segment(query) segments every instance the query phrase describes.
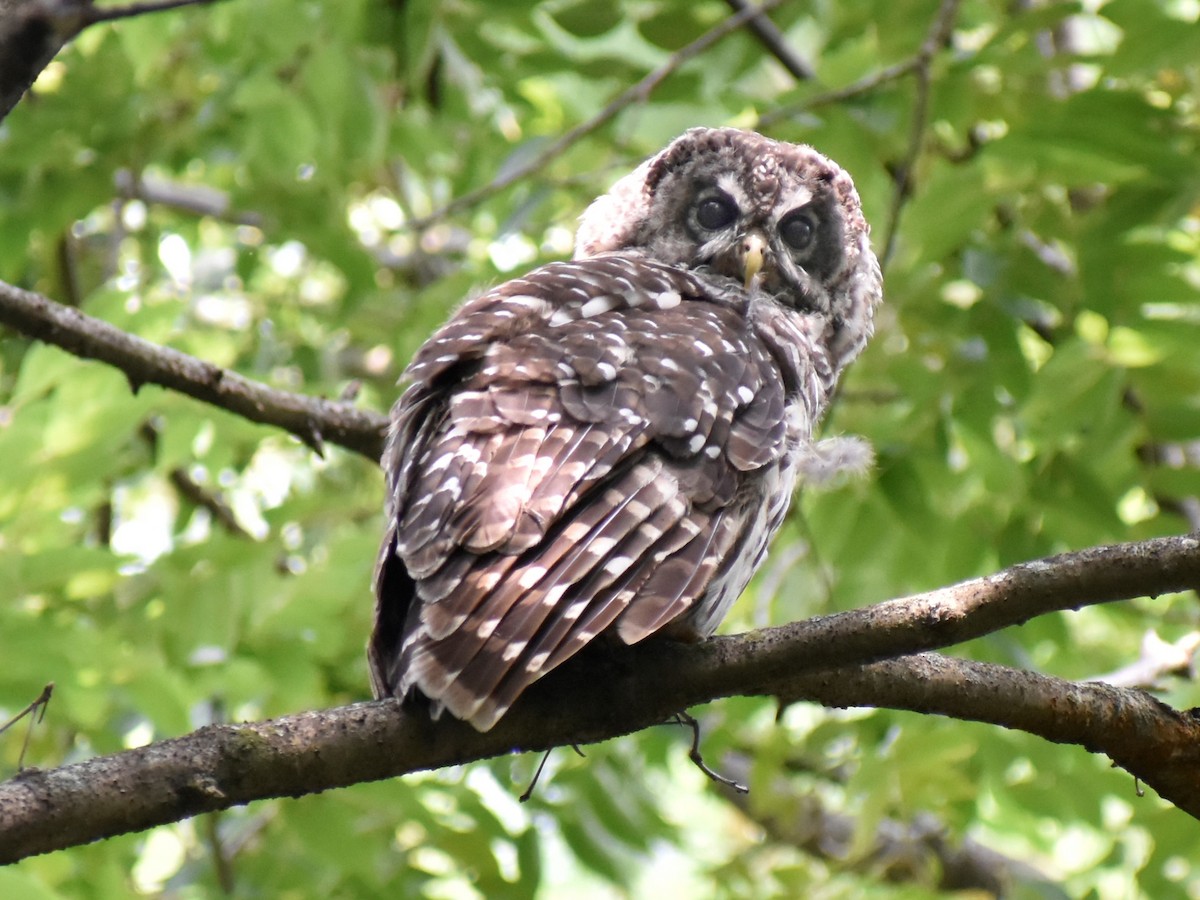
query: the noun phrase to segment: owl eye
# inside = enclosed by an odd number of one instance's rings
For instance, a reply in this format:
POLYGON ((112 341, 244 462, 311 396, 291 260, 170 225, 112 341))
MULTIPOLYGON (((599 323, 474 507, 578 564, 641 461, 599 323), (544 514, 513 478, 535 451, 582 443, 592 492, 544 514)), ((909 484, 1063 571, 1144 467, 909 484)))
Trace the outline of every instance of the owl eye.
POLYGON ((793 213, 782 222, 779 228, 779 232, 785 243, 794 250, 800 251, 808 248, 812 243, 816 235, 817 228, 816 223, 811 213, 802 211, 793 213))
POLYGON ((708 197, 700 201, 696 207, 695 212, 696 221, 702 228, 712 231, 721 229, 729 225, 736 219, 738 210, 736 205, 732 199, 726 195, 722 194, 708 197))

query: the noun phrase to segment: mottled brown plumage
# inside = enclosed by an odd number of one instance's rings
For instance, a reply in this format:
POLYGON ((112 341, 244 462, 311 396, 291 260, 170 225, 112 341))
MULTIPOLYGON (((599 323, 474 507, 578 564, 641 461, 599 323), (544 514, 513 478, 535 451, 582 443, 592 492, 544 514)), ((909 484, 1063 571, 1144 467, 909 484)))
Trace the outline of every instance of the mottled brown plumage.
POLYGON ((841 370, 864 347, 881 291, 879 270, 850 176, 816 151, 732 129, 692 129, 618 183, 584 213, 574 261, 550 264, 472 299, 421 348, 405 375, 412 383, 397 404, 383 465, 388 477, 387 528, 376 573, 377 621, 368 652, 376 697, 420 694, 483 731, 493 726, 526 687, 604 632, 630 644, 657 632, 694 640, 711 634, 761 562, 769 539, 783 520, 798 477, 829 462, 812 436, 841 370))

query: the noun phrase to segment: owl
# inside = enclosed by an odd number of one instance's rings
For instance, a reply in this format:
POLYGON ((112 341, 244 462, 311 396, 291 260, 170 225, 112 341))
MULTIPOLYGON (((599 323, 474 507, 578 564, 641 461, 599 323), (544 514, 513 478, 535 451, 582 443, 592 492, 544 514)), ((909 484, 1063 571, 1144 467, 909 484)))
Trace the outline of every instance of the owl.
POLYGON ((690 642, 710 636, 763 560, 770 538, 783 521, 797 482, 830 462, 813 435, 843 367, 858 355, 870 336, 883 285, 855 188, 848 173, 813 149, 730 128, 688 130, 593 202, 580 220, 574 260, 545 265, 472 298, 420 349, 405 374, 410 384, 394 408, 382 464, 387 476, 386 529, 375 575, 376 621, 368 652, 375 697, 426 696, 436 717, 444 710, 484 732, 491 728, 528 686, 602 635, 630 645, 657 633, 690 642))

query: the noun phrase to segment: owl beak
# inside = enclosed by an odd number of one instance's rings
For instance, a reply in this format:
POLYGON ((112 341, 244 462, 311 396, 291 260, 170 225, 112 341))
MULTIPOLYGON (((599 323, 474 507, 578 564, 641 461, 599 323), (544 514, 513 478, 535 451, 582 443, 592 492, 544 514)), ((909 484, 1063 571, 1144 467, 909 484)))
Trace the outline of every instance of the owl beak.
POLYGON ((750 232, 744 239, 742 247, 742 265, 745 287, 748 291, 764 266, 767 244, 765 236, 760 232, 756 230, 750 232))

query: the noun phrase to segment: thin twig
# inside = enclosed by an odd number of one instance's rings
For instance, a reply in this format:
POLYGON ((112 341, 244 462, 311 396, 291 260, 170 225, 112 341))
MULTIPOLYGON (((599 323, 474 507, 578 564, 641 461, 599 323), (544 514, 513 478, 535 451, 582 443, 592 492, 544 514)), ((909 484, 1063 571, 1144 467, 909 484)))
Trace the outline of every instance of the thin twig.
POLYGON ((34 725, 40 723, 43 719, 54 689, 54 682, 46 684, 39 696, 21 711, 0 726, 0 734, 28 715, 31 719, 22 744, 22 748, 18 758, 18 771, 24 771, 23 763, 28 747, 34 725))
POLYGON ((217 882, 222 894, 228 896, 234 894, 235 882, 232 864, 226 849, 223 844, 220 832, 220 820, 221 812, 217 811, 205 817, 205 837, 208 847, 209 853, 212 858, 217 882))
POLYGON ((238 538, 253 539, 253 535, 239 523, 232 509, 220 495, 210 491, 194 480, 183 467, 174 467, 169 473, 169 481, 185 500, 207 511, 214 521, 228 533, 238 538))
MULTIPOLYGON (((252 535, 238 522, 232 509, 218 492, 210 491, 196 481, 183 466, 172 467, 168 475, 168 479, 177 492, 188 502, 207 511, 214 521, 232 535, 243 539, 254 539, 252 535)), ((139 427, 139 436, 148 446, 152 454, 156 454, 160 435, 158 426, 153 419, 148 419, 139 427)))
MULTIPOLYGON (((765 13, 761 12, 747 23, 747 30, 751 31, 767 51, 798 81, 809 80, 815 78, 815 70, 789 46, 784 35, 765 13)), ((750 5, 744 0, 726 0, 727 5, 736 13, 744 12, 750 5)))
POLYGON ((908 147, 905 157, 897 167, 895 184, 885 231, 884 250, 880 258, 881 270, 886 270, 894 251, 901 213, 910 193, 913 172, 924 141, 924 135, 928 125, 930 95, 932 87, 932 63, 936 54, 949 40, 961 0, 943 0, 916 57, 917 64, 914 70, 917 82, 908 147))
POLYGON ((417 232, 445 218, 476 206, 515 183, 541 170, 583 138, 605 125, 626 108, 638 102, 644 102, 659 85, 683 65, 703 53, 711 46, 764 12, 777 6, 782 0, 765 0, 761 5, 749 7, 719 24, 694 41, 672 54, 668 60, 637 83, 619 94, 597 115, 568 131, 524 164, 511 169, 480 188, 459 197, 424 217, 410 222, 408 227, 417 232))
POLYGON ((872 93, 881 86, 900 79, 914 71, 920 63, 919 57, 915 56, 877 71, 848 85, 818 93, 796 103, 782 106, 759 116, 756 123, 759 128, 768 128, 781 121, 822 106, 835 105, 872 93))

